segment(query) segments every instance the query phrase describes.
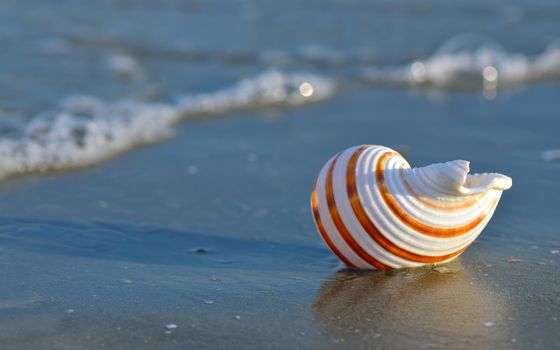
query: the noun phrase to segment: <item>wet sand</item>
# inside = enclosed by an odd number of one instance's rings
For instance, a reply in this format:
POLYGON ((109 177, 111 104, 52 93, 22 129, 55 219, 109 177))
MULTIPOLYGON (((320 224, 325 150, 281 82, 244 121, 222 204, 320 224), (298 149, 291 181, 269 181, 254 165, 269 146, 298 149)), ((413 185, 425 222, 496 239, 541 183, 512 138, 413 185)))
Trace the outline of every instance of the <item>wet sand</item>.
MULTIPOLYGON (((488 348, 556 348, 558 265, 558 256, 544 259, 526 255, 523 250, 493 239, 483 238, 460 259, 444 267, 384 272, 367 272, 337 271, 335 260, 323 248, 210 237, 163 229, 102 223, 82 224, 65 221, 12 220, 11 225, 3 224, 1 270, 4 281, 1 288, 0 336, 6 349, 54 348, 70 349, 123 348, 285 348, 488 348), (523 262, 509 263, 510 256, 523 257, 523 262)), ((539 248, 534 252, 546 254, 545 249, 539 248)))
MULTIPOLYGON (((537 152, 519 147, 526 141, 515 137, 516 128, 493 126, 483 114, 489 105, 472 97, 469 106, 479 103, 468 119, 448 116, 445 110, 411 94, 388 90, 357 93, 299 110, 289 110, 280 119, 275 111, 242 114, 227 120, 201 121, 184 124, 178 137, 156 146, 140 149, 101 166, 81 171, 10 180, 2 188, 1 262, 0 335, 4 345, 14 349, 51 348, 232 348, 340 348, 552 348, 559 345, 555 334, 560 314, 558 245, 554 237, 553 199, 549 199, 549 210, 541 204, 545 191, 559 190, 554 180, 559 164, 541 161, 537 152), (342 147, 373 140, 406 144, 413 165, 463 156, 481 170, 498 170, 514 177, 514 189, 505 193, 494 219, 473 246, 446 268, 363 273, 345 271, 323 245, 313 227, 308 207, 309 188, 323 160, 342 147), (421 120, 400 112, 402 99, 415 106, 421 120), (481 134, 474 143, 469 128, 502 133, 500 139, 481 134), (431 128, 437 124, 444 131, 459 123, 465 131, 452 136, 431 128), (526 170, 529 163, 543 175, 538 179, 526 170), (366 107, 373 105, 386 113, 370 113, 366 107), (178 325, 166 333, 168 323, 178 325), (413 126, 401 128, 405 120, 413 126)), ((520 91, 511 99, 521 104, 546 96, 548 86, 520 91)), ((502 117, 498 110, 497 117, 516 122, 507 109, 502 117)), ((449 101, 459 109, 464 95, 449 101)))

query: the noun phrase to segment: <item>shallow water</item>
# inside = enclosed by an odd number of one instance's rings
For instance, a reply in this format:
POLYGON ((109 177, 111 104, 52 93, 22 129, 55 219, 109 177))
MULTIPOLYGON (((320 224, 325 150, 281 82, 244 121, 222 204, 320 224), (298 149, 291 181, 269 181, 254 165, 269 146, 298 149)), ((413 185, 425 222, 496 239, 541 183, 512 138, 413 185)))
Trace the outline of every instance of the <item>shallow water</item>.
POLYGON ((1 176, 12 175, 0 182, 0 343, 9 349, 58 348, 268 348, 559 348, 556 334, 560 320, 558 219, 560 163, 543 159, 543 151, 560 148, 558 66, 554 52, 560 7, 554 2, 491 4, 483 2, 409 4, 405 2, 378 3, 264 2, 165 4, 105 0, 90 5, 71 1, 4 1, 0 6, 0 52, 1 176), (513 188, 504 194, 495 216, 476 243, 447 268, 365 273, 343 271, 315 233, 308 204, 311 186, 324 162, 340 149, 362 143, 375 143, 396 147, 414 166, 454 159, 470 159, 472 171, 498 171, 513 177, 513 188), (451 43, 460 41, 471 58, 488 43, 487 37, 502 47, 487 61, 449 55, 451 43), (515 81, 504 71, 520 60, 528 64, 530 77, 515 81), (412 65, 420 61, 437 73, 418 80, 412 65), (74 95, 93 96, 77 107, 59 104, 74 95), (488 83, 483 72, 488 65, 497 69, 496 81, 488 83), (112 137, 100 142, 96 132, 105 127, 112 137), (83 103, 93 100, 99 109, 83 111, 83 103), (308 97, 302 83, 310 82, 315 91, 308 97), (124 103, 133 104, 132 112, 113 107, 124 103), (485 35, 462 39, 475 30, 485 35), (533 63, 549 56, 546 67, 533 63), (162 120, 159 107, 171 115, 162 120))

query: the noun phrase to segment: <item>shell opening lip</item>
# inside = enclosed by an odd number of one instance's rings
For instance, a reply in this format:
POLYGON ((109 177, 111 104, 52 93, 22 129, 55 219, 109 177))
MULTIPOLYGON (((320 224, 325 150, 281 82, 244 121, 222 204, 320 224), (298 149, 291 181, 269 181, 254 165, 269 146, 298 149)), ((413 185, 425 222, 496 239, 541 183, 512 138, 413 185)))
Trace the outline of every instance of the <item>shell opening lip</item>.
POLYGON ((419 168, 413 169, 413 176, 418 177, 418 185, 423 184, 428 186, 437 193, 447 196, 467 196, 480 194, 492 190, 497 190, 501 191, 509 189, 512 184, 512 179, 502 174, 494 173, 469 174, 470 168, 469 166, 470 162, 463 160, 455 160, 444 163, 438 163, 419 168))
POLYGON ((481 193, 490 190, 500 190, 502 191, 511 188, 512 184, 512 179, 509 177, 501 174, 495 173, 482 173, 480 174, 471 174, 467 175, 464 184, 458 189, 462 194, 469 195, 481 193))

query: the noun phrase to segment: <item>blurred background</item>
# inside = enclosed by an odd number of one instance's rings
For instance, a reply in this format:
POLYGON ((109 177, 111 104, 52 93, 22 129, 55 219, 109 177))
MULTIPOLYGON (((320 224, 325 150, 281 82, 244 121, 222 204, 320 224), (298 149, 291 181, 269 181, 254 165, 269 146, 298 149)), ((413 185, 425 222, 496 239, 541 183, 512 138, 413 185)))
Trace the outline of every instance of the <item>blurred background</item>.
POLYGON ((360 328, 364 337, 354 338, 353 348, 401 344, 404 349, 418 340, 423 347, 558 347, 552 335, 559 315, 558 254, 560 143, 560 3, 553 1, 305 1, 3 0, 0 4, 0 246, 3 282, 0 288, 1 337, 14 348, 32 348, 40 343, 58 347, 141 346, 147 344, 219 347, 230 342, 261 347, 340 345, 360 328), (455 159, 470 159, 473 172, 501 172, 513 178, 513 188, 505 194, 493 220, 477 243, 466 253, 453 282, 424 271, 402 276, 378 275, 359 280, 333 272, 340 267, 316 234, 309 209, 309 197, 314 178, 328 158, 344 148, 365 143, 395 147, 414 166, 455 159), (421 321, 423 313, 375 304, 377 300, 392 300, 398 288, 414 290, 418 296, 411 304, 440 305, 430 316, 434 330, 421 321), (459 310, 468 318, 437 317, 453 305, 436 302, 449 299, 456 290, 465 290, 459 310), (359 327, 373 314, 387 312, 369 331, 359 327), (167 338, 161 327, 181 320, 179 331, 167 338), (509 258, 524 260, 513 271, 509 258), (211 338, 218 323, 223 338, 211 338), (48 326, 39 327, 34 320, 40 315, 48 326), (335 307, 349 298, 354 301, 342 309, 335 307), (355 288, 369 290, 354 298, 355 288), (380 289, 371 291, 369 280, 380 289))

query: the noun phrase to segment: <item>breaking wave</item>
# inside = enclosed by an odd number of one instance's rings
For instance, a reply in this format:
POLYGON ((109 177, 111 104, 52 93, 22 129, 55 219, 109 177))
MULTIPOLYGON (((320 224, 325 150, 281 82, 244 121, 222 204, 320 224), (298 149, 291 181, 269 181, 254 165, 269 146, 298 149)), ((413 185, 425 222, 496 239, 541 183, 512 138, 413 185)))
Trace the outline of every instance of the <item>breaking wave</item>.
POLYGON ((171 104, 146 103, 134 100, 120 100, 112 102, 106 102, 91 96, 71 96, 62 101, 58 109, 36 115, 27 123, 15 124, 5 121, 0 127, 4 133, 0 139, 0 179, 16 174, 80 167, 97 163, 138 145, 157 141, 172 134, 176 123, 187 117, 200 114, 218 114, 230 112, 235 110, 268 107, 296 107, 328 98, 335 92, 335 84, 330 79, 310 74, 288 74, 277 71, 267 71, 255 77, 244 79, 233 86, 216 92, 183 96, 177 103, 171 104))
MULTIPOLYGON (((391 86, 448 90, 457 89, 470 89, 494 92, 499 89, 533 82, 560 78, 560 45, 552 44, 541 53, 533 56, 508 52, 492 41, 471 35, 462 35, 448 41, 431 56, 399 66, 381 66, 368 59, 358 59, 350 54, 349 62, 353 64, 343 64, 348 57, 321 49, 313 49, 304 56, 303 61, 332 62, 358 69, 358 76, 340 75, 336 78, 304 73, 286 73, 276 70, 268 70, 254 77, 243 79, 232 86, 214 92, 181 96, 173 103, 153 103, 131 100, 103 101, 95 97, 78 95, 64 99, 57 109, 35 115, 27 121, 15 118, 0 119, 0 180, 15 174, 73 168, 95 164, 138 145, 155 142, 173 134, 175 126, 178 122, 195 116, 224 114, 238 110, 274 107, 297 107, 327 99, 334 95, 344 83, 358 80, 372 86, 391 86)), ((142 79, 144 73, 141 66, 133 57, 114 55, 109 57, 109 66, 117 75, 139 75, 142 79)), ((266 53, 261 60, 278 60, 279 56, 266 53)), ((287 57, 291 61, 301 60, 301 55, 287 57)))
POLYGON ((538 81, 556 79, 560 78, 560 45, 553 43, 540 54, 533 56, 508 52, 498 45, 490 40, 470 35, 464 35, 451 39, 431 56, 425 59, 420 59, 398 67, 367 67, 360 79, 367 83, 375 85, 388 85, 418 87, 428 87, 442 89, 491 89, 506 88, 538 81))

